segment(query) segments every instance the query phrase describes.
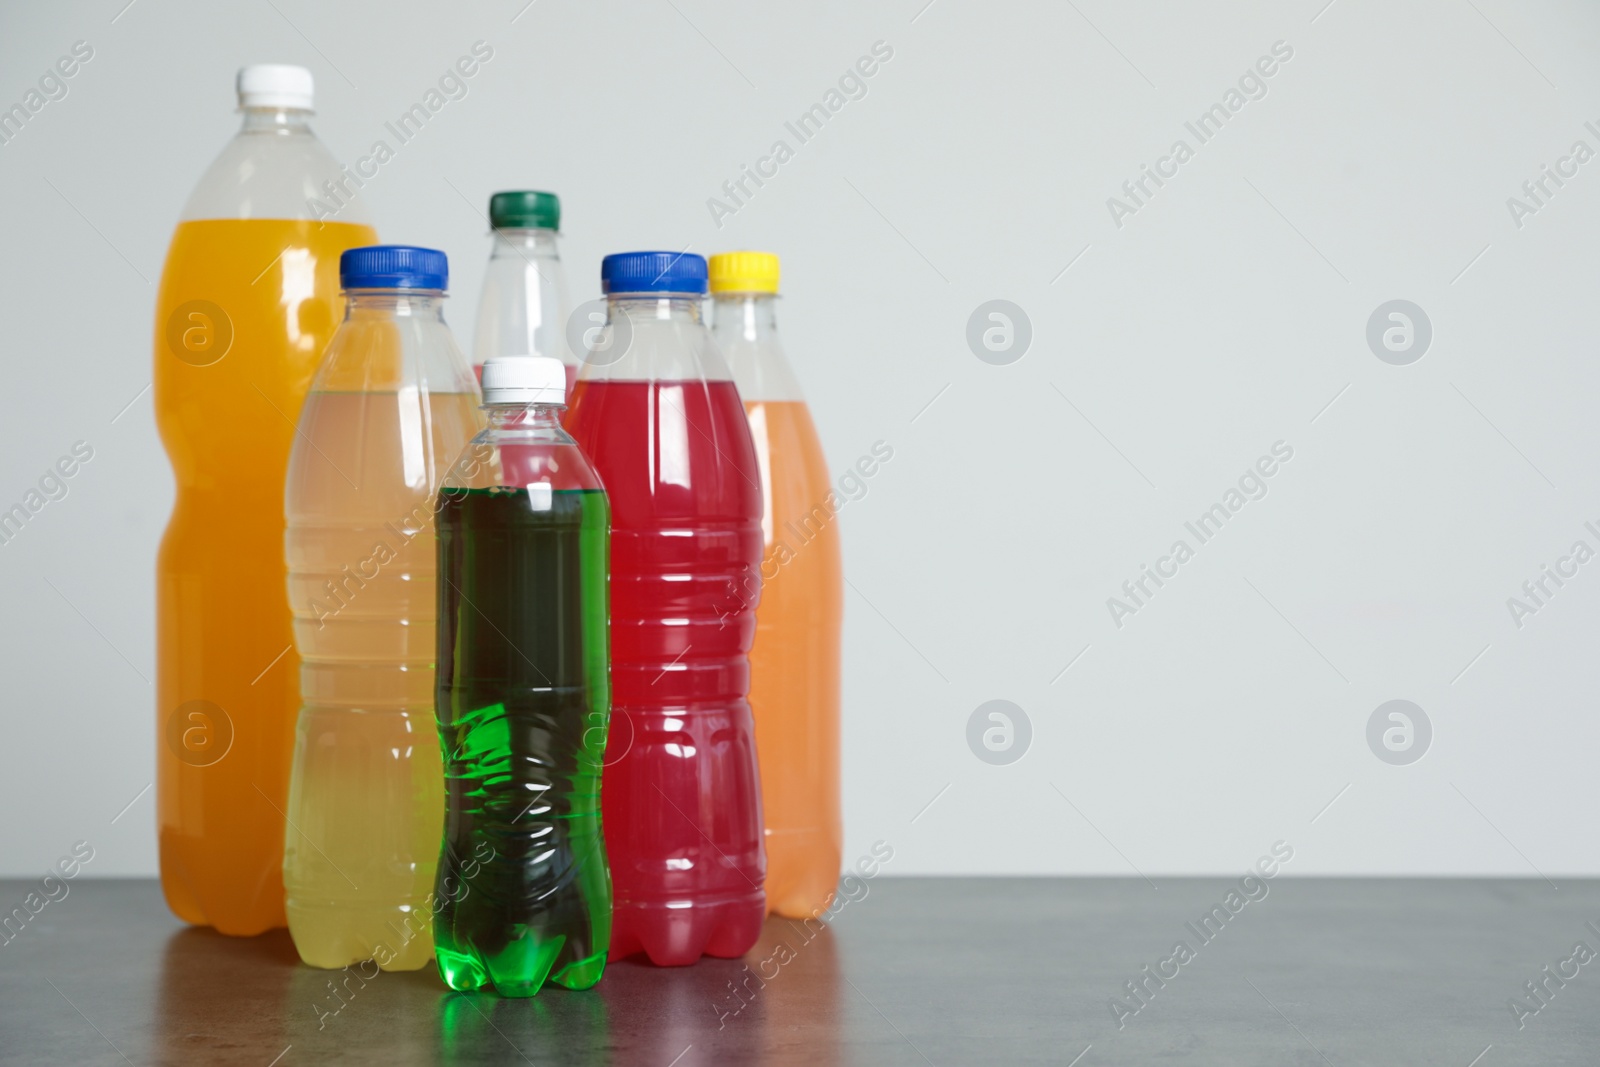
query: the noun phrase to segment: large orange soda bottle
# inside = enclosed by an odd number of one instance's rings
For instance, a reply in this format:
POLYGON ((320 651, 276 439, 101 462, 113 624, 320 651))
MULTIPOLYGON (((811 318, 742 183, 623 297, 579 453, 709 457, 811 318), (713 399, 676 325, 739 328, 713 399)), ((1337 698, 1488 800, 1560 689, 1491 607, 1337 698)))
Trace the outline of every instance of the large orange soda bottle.
POLYGON ((714 302, 713 334, 732 371, 745 408, 761 473, 763 556, 755 638, 750 653, 750 692, 760 769, 767 862, 766 891, 769 912, 791 918, 813 917, 828 907, 839 876, 842 844, 839 767, 842 576, 839 537, 826 461, 806 403, 778 340, 775 315, 779 275, 778 256, 757 252, 734 252, 710 257, 709 284, 714 302))
POLYGON ((296 419, 324 349, 343 313, 337 263, 343 250, 377 240, 356 204, 332 194, 350 180, 308 128, 313 102, 311 73, 297 66, 259 65, 241 69, 237 85, 243 127, 202 178, 184 209, 163 269, 154 330, 154 396, 157 422, 176 477, 176 503, 159 551, 157 575, 157 793, 161 879, 167 904, 179 918, 246 937, 286 924, 282 863, 287 788, 299 694, 290 610, 284 594, 284 480, 296 419), (323 204, 344 204, 331 218, 323 204))

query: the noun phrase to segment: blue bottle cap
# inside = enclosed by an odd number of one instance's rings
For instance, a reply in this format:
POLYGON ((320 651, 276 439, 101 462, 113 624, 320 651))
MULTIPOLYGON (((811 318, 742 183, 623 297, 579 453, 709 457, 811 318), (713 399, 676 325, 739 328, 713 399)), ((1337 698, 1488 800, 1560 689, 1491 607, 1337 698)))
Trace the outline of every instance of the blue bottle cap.
POLYGON ((612 254, 603 258, 601 273, 602 288, 605 293, 638 293, 651 292, 703 294, 707 291, 707 262, 701 255, 683 252, 650 251, 612 254))
POLYGON ((349 249, 343 252, 340 259, 341 286, 345 289, 401 289, 446 290, 448 285, 448 261, 445 252, 420 247, 397 245, 376 245, 349 249))

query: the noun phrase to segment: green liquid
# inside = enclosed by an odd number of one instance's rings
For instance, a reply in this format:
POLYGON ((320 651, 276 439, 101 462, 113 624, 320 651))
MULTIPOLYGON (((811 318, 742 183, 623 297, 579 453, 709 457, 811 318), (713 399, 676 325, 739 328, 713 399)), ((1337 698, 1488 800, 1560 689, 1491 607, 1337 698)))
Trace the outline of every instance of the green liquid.
POLYGON ((436 708, 445 767, 446 825, 435 896, 435 940, 440 973, 453 990, 492 988, 503 996, 533 996, 547 979, 572 989, 589 988, 601 978, 610 938, 612 891, 601 826, 600 779, 610 707, 607 585, 609 509, 603 490, 554 490, 547 510, 534 511, 526 489, 445 489, 437 517, 439 625, 436 708))

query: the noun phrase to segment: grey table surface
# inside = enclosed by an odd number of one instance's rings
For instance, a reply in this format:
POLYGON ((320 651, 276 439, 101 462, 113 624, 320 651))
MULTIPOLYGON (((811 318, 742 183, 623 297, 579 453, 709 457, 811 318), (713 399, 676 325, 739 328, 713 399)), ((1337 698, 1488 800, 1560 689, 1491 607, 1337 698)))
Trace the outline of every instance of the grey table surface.
MULTIPOLYGON (((80 879, 0 946, 0 1062, 36 1065, 194 1063, 287 1067, 297 1064, 519 1063, 688 1067, 698 1064, 1030 1064, 1425 1065, 1600 1064, 1600 961, 1575 962, 1576 944, 1600 950, 1600 880, 1276 879, 1203 941, 1192 928, 1234 885, 1225 879, 928 879, 884 877, 860 884, 827 927, 769 920, 761 941, 743 962, 708 960, 672 971, 632 962, 611 965, 599 987, 582 994, 553 988, 522 1002, 450 993, 432 970, 349 979, 341 998, 329 990, 334 974, 300 965, 286 931, 238 940, 182 925, 169 914, 154 881, 80 879), (1145 980, 1143 1005, 1125 990, 1147 967, 1176 977, 1145 980), (1179 940, 1190 948, 1186 963, 1172 959, 1179 940), (1543 981, 1538 1001, 1524 986, 1543 981)), ((0 880, 0 911, 22 904, 33 883, 0 880)))

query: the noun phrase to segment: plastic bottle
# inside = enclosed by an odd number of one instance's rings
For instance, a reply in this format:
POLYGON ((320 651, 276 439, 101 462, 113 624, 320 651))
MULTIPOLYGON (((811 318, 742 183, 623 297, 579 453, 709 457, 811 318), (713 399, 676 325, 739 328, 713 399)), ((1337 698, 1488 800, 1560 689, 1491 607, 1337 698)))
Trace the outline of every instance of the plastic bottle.
POLYGON ((687 965, 703 954, 737 958, 755 944, 765 913, 759 780, 747 692, 761 553, 761 487, 748 425, 730 373, 699 316, 707 279, 705 259, 692 254, 645 252, 607 256, 601 266, 608 318, 580 372, 567 425, 606 485, 613 518, 611 569, 613 725, 608 744, 603 796, 604 824, 615 894, 611 960, 643 951, 658 965, 687 965), (729 604, 728 591, 749 590, 748 598, 729 604))
POLYGON ((481 375, 481 367, 487 358, 505 355, 533 355, 557 358, 564 366, 568 396, 576 376, 579 353, 572 352, 566 336, 570 307, 568 283, 557 246, 560 217, 560 200, 554 193, 531 191, 509 191, 492 194, 488 207, 494 242, 478 308, 473 349, 474 371, 481 375))
POLYGON ((608 624, 609 511, 605 491, 586 457, 559 423, 567 391, 563 365, 552 357, 491 357, 483 367, 484 405, 489 424, 464 451, 441 492, 438 518, 439 630, 436 710, 445 767, 447 801, 444 844, 439 863, 435 935, 440 973, 453 990, 492 988, 502 996, 533 997, 547 979, 570 989, 589 989, 603 974, 611 927, 611 886, 601 825, 601 773, 610 703, 608 624))
POLYGON ((433 714, 436 615, 434 507, 447 470, 482 425, 474 379, 442 316, 448 262, 442 252, 403 246, 374 246, 345 252, 340 269, 349 307, 302 409, 287 485, 288 601, 294 613, 303 700, 294 752, 284 862, 289 928, 304 962, 331 969, 371 958, 386 970, 419 969, 432 957, 432 896, 444 810, 442 769, 433 714))
POLYGON ((251 936, 285 923, 281 868, 290 756, 300 693, 288 605, 284 601, 283 485, 294 429, 304 395, 342 312, 336 264, 342 250, 377 239, 356 202, 326 221, 312 221, 309 201, 326 195, 322 183, 340 178, 340 167, 310 131, 313 78, 299 66, 252 66, 237 76, 243 126, 202 178, 183 210, 163 268, 154 329, 154 399, 157 422, 174 471, 177 497, 157 561, 157 793, 161 881, 167 904, 179 918, 233 935, 251 936))
POLYGON ((714 310, 713 335, 730 366, 744 404, 760 469, 763 498, 761 588, 752 650, 750 694, 761 772, 769 911, 788 918, 812 918, 827 909, 838 882, 842 846, 839 755, 842 576, 839 537, 830 476, 811 415, 778 340, 775 312, 779 277, 779 257, 758 251, 712 255, 708 270, 714 310))

